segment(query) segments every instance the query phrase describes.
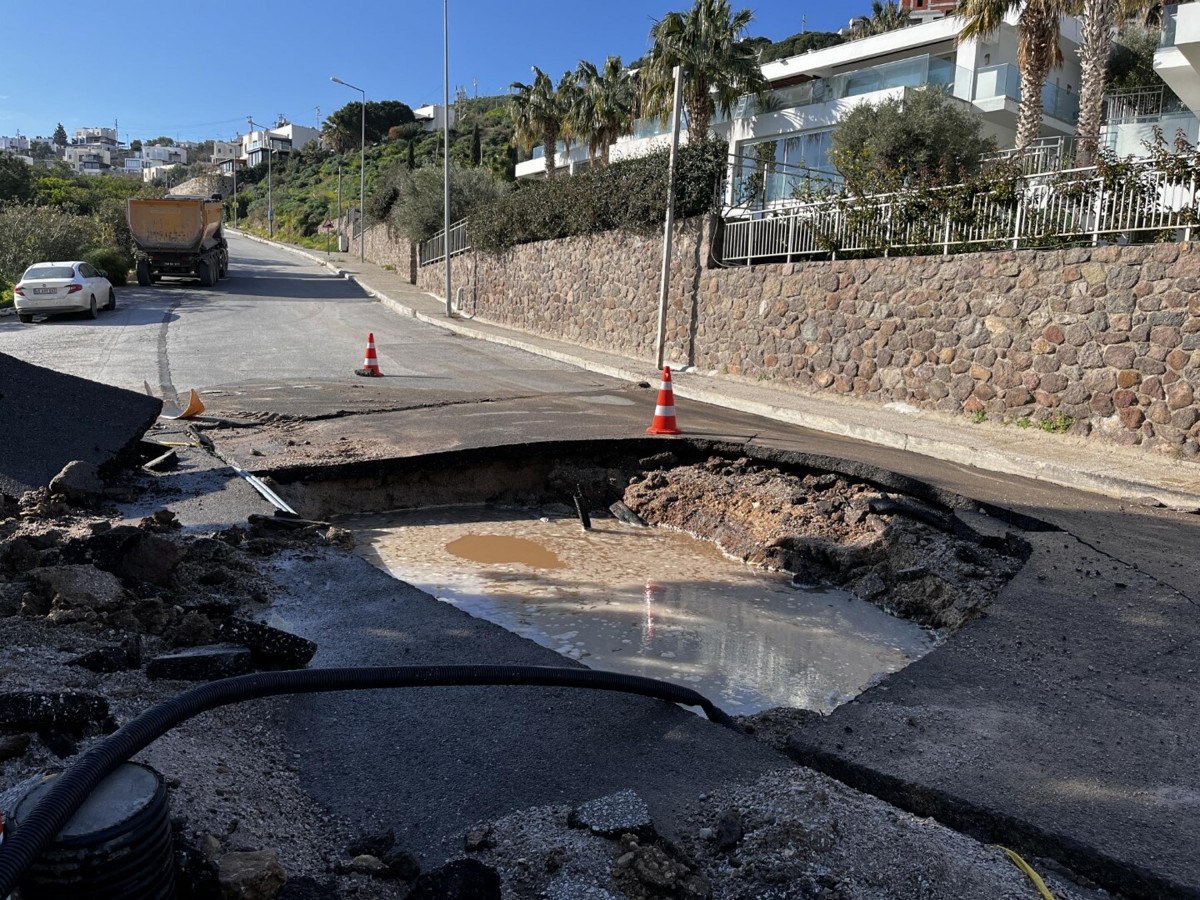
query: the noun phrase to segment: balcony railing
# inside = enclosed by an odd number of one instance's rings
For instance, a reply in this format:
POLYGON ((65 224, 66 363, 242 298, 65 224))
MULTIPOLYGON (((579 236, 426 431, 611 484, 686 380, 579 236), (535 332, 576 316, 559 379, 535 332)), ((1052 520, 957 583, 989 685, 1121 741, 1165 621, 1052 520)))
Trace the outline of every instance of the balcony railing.
POLYGON ((931 211, 928 199, 899 193, 860 198, 835 198, 798 205, 782 212, 774 211, 724 220, 720 261, 727 265, 785 261, 850 253, 886 256, 892 253, 939 253, 1052 245, 1064 243, 1098 243, 1103 239, 1127 240, 1132 235, 1176 231, 1189 241, 1200 217, 1200 201, 1195 180, 1144 165, 1115 183, 1097 175, 1095 168, 1022 177, 1017 182, 1015 196, 979 193, 957 206, 953 204, 945 211, 931 211))
MULTIPOLYGON (((443 229, 419 246, 419 265, 423 266, 442 260, 446 255, 446 233, 443 229)), ((467 233, 467 220, 464 219, 450 225, 449 253, 451 257, 470 250, 471 247, 467 233)))
POLYGON ((798 108, 901 87, 953 86, 958 72, 952 60, 926 55, 919 56, 842 73, 825 78, 816 78, 803 83, 771 91, 760 101, 750 95, 742 98, 735 109, 735 118, 746 118, 754 115, 798 108))
MULTIPOLYGON (((1010 64, 1000 64, 979 69, 977 73, 974 97, 975 101, 1002 97, 1006 97, 1019 103, 1021 98, 1021 83, 1020 72, 1017 66, 1010 64)), ((1042 92, 1043 111, 1047 115, 1073 125, 1078 120, 1079 108, 1078 95, 1051 84, 1044 84, 1042 92)))

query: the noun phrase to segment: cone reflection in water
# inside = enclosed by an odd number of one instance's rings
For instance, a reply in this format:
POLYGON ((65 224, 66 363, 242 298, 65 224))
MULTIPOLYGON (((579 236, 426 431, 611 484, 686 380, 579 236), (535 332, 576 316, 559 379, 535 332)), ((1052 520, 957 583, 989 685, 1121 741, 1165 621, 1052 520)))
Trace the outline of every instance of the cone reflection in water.
POLYGON ((654 417, 651 425, 647 430, 646 434, 659 435, 676 435, 682 433, 677 426, 671 377, 670 366, 664 366, 661 387, 658 395, 654 417))

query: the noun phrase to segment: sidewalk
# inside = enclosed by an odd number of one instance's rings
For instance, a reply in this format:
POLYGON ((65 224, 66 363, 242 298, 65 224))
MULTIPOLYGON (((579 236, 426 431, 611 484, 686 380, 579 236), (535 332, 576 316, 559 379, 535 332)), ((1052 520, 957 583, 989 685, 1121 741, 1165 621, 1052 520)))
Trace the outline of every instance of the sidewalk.
MULTIPOLYGON (((1200 512, 1200 464, 1074 437, 984 422, 975 425, 965 417, 914 409, 900 404, 879 405, 850 398, 820 396, 792 390, 770 382, 754 382, 714 373, 672 370, 676 397, 703 402, 815 430, 997 473, 1011 474, 1126 500, 1149 502, 1148 497, 1170 508, 1200 512)), ((309 259, 354 282, 393 311, 468 336, 520 349, 622 380, 654 382, 657 378, 653 363, 519 332, 475 319, 445 316, 445 301, 417 288, 401 275, 346 253, 324 254, 229 229, 236 235, 283 248, 309 259)))

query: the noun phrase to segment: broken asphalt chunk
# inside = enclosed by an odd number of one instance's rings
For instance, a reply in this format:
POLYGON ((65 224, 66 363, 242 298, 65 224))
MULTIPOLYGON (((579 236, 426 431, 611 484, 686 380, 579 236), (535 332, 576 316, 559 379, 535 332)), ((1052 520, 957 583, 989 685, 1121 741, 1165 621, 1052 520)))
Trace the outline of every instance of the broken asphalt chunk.
POLYGON ((244 646, 228 644, 219 644, 191 648, 160 656, 150 661, 146 669, 147 676, 152 679, 163 679, 197 681, 215 680, 249 673, 252 668, 251 652, 244 646))
POLYGON ((0 733, 8 733, 47 730, 79 734, 95 729, 106 729, 112 724, 108 701, 102 696, 88 692, 66 690, 55 692, 13 691, 0 692, 0 733))
POLYGON ((267 625, 236 617, 230 617, 218 628, 218 637, 222 640, 247 647, 252 655, 255 666, 266 669, 288 669, 305 668, 319 648, 316 643, 301 637, 267 625))

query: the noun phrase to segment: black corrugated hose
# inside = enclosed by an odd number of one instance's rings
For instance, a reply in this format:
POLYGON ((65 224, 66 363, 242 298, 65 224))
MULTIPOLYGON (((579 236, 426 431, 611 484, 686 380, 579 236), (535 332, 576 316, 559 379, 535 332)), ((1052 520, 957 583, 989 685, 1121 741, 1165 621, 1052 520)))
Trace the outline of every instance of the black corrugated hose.
POLYGON ((712 722, 736 728, 734 721, 702 695, 686 687, 644 677, 590 669, 554 667, 463 665, 310 669, 253 674, 224 679, 194 688, 150 709, 85 752, 57 778, 41 802, 0 847, 0 898, 15 890, 28 867, 81 806, 96 787, 121 764, 173 728, 199 714, 224 705, 271 696, 383 688, 486 685, 569 687, 600 689, 641 695, 701 708, 712 722))

